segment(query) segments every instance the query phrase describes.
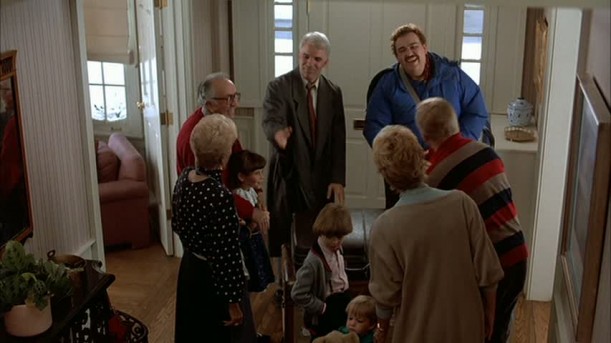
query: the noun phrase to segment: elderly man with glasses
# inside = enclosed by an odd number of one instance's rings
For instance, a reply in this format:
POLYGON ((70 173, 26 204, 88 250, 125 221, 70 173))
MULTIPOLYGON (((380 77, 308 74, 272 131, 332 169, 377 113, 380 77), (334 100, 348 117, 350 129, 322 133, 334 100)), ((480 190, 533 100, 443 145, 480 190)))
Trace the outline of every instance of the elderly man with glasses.
MULTIPOLYGON (((196 124, 206 115, 218 113, 233 119, 240 99, 240 93, 238 93, 235 85, 226 74, 218 72, 210 74, 198 85, 198 102, 201 107, 196 110, 189 117, 181 127, 177 140, 177 172, 179 176, 186 167, 195 165, 195 158, 191 150, 190 143, 190 139, 191 133, 196 124)), ((252 220, 257 223, 262 230, 266 231, 269 226, 269 212, 261 210, 252 206, 249 202, 240 197, 235 197, 235 203, 239 217, 245 220, 252 220)), ((232 147, 232 153, 242 151, 243 148, 238 138, 234 143, 232 147)), ((223 174, 223 181, 226 182, 228 173, 226 169, 223 174)))

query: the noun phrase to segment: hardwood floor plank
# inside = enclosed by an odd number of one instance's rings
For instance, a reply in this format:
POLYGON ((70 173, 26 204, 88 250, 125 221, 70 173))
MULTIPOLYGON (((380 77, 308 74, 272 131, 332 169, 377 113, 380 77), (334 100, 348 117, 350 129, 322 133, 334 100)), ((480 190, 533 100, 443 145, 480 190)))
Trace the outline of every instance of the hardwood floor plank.
POLYGON ((535 342, 547 342, 548 335, 549 323, 551 311, 551 302, 532 302, 533 306, 533 312, 535 335, 535 342))

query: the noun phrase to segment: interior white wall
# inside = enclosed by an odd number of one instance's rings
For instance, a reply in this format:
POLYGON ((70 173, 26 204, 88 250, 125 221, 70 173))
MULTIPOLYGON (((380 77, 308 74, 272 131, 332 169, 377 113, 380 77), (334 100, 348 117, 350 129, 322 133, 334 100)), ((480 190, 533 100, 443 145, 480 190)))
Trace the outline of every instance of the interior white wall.
POLYGON ((245 148, 251 149, 267 157, 269 156, 269 146, 260 126, 262 119, 262 101, 264 97, 267 84, 273 77, 273 40, 267 38, 272 36, 273 10, 268 1, 233 1, 233 29, 234 81, 242 95, 239 105, 247 110, 243 112, 238 110, 236 122, 240 131, 240 138, 245 148), (242 132, 250 132, 247 138, 242 132), (246 113, 246 117, 239 114, 246 113))
POLYGON ((555 270, 561 224, 569 146, 570 124, 572 116, 580 34, 581 20, 581 9, 558 8, 545 10, 549 25, 548 48, 548 56, 545 87, 546 91, 539 135, 541 138, 538 161, 539 165, 538 181, 539 189, 536 200, 535 222, 527 282, 526 291, 529 300, 548 301, 552 299, 555 270))
POLYGON ((106 269, 100 204, 99 200, 99 190, 97 180, 97 156, 94 145, 89 144, 94 136, 94 129, 92 121, 86 119, 91 118, 91 109, 88 88, 88 84, 86 40, 83 35, 85 27, 84 0, 76 0, 70 2, 70 9, 72 20, 72 38, 74 50, 74 58, 77 63, 75 67, 76 79, 81 80, 80 87, 77 82, 77 97, 79 112, 86 117, 79 121, 82 134, 80 139, 84 142, 82 151, 85 162, 85 179, 88 185, 85 189, 87 199, 88 199, 87 205, 90 209, 88 217, 88 227, 93 241, 90 245, 86 244, 81 246, 74 254, 89 259, 99 260, 102 264, 102 270, 106 269))
POLYGON ((103 248, 90 252, 92 245, 101 242, 95 233, 96 217, 94 199, 97 182, 90 168, 94 142, 87 140, 85 119, 89 116, 83 105, 81 65, 77 58, 79 52, 74 42, 71 6, 74 1, 56 0, 43 1, 29 0, 14 1, 0 0, 0 51, 17 49, 17 72, 24 139, 30 186, 34 232, 29 244, 32 252, 42 257, 50 248, 62 253, 84 254, 99 259, 103 248))
POLYGON ((486 79, 481 81, 481 87, 485 97, 487 107, 490 113, 506 115, 508 103, 521 95, 521 90, 526 20, 526 7, 518 6, 491 6, 486 13, 486 21, 489 25, 490 32, 484 39, 488 41, 483 42, 491 47, 488 51, 487 61, 483 66, 486 71, 486 79))

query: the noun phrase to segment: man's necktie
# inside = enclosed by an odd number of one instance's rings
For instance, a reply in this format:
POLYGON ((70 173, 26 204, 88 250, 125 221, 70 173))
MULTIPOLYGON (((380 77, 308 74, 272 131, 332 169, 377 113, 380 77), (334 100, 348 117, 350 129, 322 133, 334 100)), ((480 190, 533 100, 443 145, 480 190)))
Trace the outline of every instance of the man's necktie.
POLYGON ((310 132, 311 134, 312 146, 315 147, 316 143, 316 125, 317 125, 315 105, 313 100, 313 96, 312 91, 317 87, 313 84, 309 83, 306 86, 307 90, 307 94, 309 113, 310 132))

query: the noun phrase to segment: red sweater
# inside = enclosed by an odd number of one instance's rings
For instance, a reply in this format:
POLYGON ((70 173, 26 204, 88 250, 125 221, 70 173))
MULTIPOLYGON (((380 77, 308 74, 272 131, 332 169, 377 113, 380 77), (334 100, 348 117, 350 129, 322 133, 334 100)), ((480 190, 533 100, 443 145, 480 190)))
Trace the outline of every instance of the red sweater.
MULTIPOLYGON (((185 168, 191 166, 195 166, 195 156, 194 156, 190 146, 190 136, 195 126, 203 117, 202 108, 198 108, 195 112, 190 115, 181 128, 177 138, 176 150, 177 162, 177 174, 180 175, 185 168)), ((245 220, 250 220, 252 217, 254 206, 248 201, 239 196, 234 195, 234 201, 239 217, 245 220)), ((238 152, 243 150, 239 139, 234 142, 232 149, 232 153, 238 152)), ((224 168, 222 176, 223 182, 226 186, 229 176, 229 172, 227 168, 224 168)))
POLYGON ((512 196, 511 189, 504 170, 504 165, 502 161, 493 149, 484 144, 464 137, 459 133, 445 140, 436 151, 429 151, 429 160, 431 164, 427 171, 428 175, 427 183, 432 187, 446 190, 453 189, 461 190, 471 197, 477 204, 481 215, 484 220, 489 237, 494 245, 503 268, 507 268, 527 259, 528 253, 512 196))

